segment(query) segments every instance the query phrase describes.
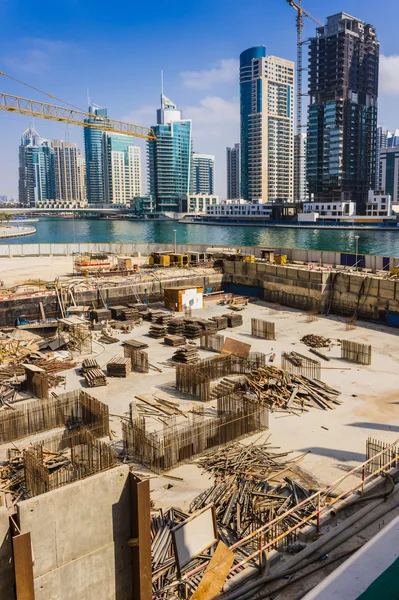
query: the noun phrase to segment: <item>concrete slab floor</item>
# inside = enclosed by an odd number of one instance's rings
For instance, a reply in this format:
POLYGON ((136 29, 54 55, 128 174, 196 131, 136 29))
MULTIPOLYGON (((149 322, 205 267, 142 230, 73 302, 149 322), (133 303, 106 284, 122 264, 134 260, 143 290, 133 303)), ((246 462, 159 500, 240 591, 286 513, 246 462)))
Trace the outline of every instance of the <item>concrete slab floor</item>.
MULTIPOLYGON (((347 332, 344 318, 319 316, 317 320, 309 323, 304 312, 257 301, 249 304, 242 313, 244 323, 241 327, 221 331, 223 335, 251 344, 253 352, 276 353, 276 365, 280 364, 281 352, 293 350, 315 358, 300 341, 301 336, 309 333, 320 334, 333 340, 348 339, 373 345, 372 366, 363 366, 340 360, 340 347, 336 343, 328 354, 332 359, 328 362, 322 361, 322 380, 341 390, 342 405, 331 411, 313 409, 299 417, 278 412, 271 415, 270 422, 271 443, 285 451, 294 450, 294 455, 310 451, 300 466, 322 484, 331 483, 365 460, 366 439, 370 436, 392 444, 399 436, 399 353, 398 332, 391 328, 362 322, 353 330, 347 332), (276 341, 266 341, 250 335, 252 317, 276 322, 276 341)), ((134 373, 126 379, 109 378, 107 387, 87 389, 89 393, 110 406, 111 428, 118 438, 121 432, 120 416, 127 415, 130 403, 138 393, 154 393, 160 390, 174 394, 175 370, 161 364, 171 357, 175 349, 164 345, 163 341, 148 337, 150 322, 145 322, 128 334, 116 334, 121 342, 110 345, 93 344, 94 354, 102 368, 116 354, 123 354, 121 341, 132 338, 147 342, 150 363, 162 369, 162 374, 152 370, 147 374, 134 373)), ((184 482, 151 475, 151 487, 155 504, 163 508, 174 505, 186 510, 192 499, 201 491, 211 485, 209 474, 201 475, 200 469, 191 463, 173 470, 169 474, 184 477, 184 482), (163 488, 168 483, 173 485, 170 489, 163 488)), ((195 315, 207 318, 229 312, 227 308, 211 300, 204 309, 196 311, 195 315)), ((73 390, 85 384, 75 368, 66 372, 66 391, 73 390)), ((197 402, 187 397, 180 399, 180 406, 188 410, 197 402)), ((138 465, 134 465, 134 470, 139 473, 150 475, 149 471, 138 465)), ((200 357, 212 357, 214 353, 200 350, 200 357)), ((256 434, 243 442, 250 443, 260 435, 256 434)), ((115 439, 114 444, 120 448, 120 443, 115 439)))

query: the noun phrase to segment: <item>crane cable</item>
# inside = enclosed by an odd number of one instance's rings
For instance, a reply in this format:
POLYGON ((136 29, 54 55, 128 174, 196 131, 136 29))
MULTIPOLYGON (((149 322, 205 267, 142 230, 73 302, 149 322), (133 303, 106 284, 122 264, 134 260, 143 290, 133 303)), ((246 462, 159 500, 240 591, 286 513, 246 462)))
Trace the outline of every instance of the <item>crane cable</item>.
POLYGON ((94 114, 81 109, 77 106, 67 102, 58 97, 44 91, 38 88, 9 75, 4 72, 0 71, 0 75, 2 75, 12 80, 32 89, 47 96, 79 111, 89 115, 98 118, 98 116, 94 114))

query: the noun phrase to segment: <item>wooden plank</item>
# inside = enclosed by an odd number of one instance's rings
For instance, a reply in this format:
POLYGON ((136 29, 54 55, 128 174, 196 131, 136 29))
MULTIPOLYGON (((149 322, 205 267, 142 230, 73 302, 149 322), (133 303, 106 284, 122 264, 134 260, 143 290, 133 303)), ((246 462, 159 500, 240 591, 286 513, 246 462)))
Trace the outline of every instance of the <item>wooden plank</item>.
POLYGON ((16 596, 17 600, 35 600, 32 556, 31 539, 30 531, 23 534, 17 535, 12 538, 13 546, 15 572, 16 588, 16 596))
POLYGON ((296 396, 299 390, 299 388, 297 387, 295 388, 294 388, 289 399, 287 403, 287 408, 289 408, 291 407, 296 396))
POLYGON ((158 402, 152 398, 146 395, 142 394, 135 395, 135 399, 136 398, 140 401, 145 403, 162 412, 163 412, 168 415, 175 415, 176 411, 164 405, 162 405, 158 402))
POLYGON ((220 541, 210 562, 205 571, 202 579, 197 589, 191 597, 191 600, 213 600, 218 597, 234 560, 234 554, 224 543, 220 541))
POLYGON ((314 348, 308 348, 309 352, 310 352, 323 359, 327 361, 330 361, 330 357, 329 357, 323 353, 318 350, 314 348))
POLYGON ((222 351, 223 354, 229 354, 237 356, 244 359, 247 359, 252 346, 250 345, 231 338, 226 337, 224 343, 222 351))

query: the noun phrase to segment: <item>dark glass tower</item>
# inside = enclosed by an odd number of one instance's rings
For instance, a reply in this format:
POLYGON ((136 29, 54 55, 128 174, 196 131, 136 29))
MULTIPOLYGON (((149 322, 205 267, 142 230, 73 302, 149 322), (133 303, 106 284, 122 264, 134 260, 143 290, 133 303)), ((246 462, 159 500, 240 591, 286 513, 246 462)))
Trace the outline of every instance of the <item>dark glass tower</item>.
MULTIPOLYGON (((86 163, 86 180, 87 198, 89 204, 105 203, 104 174, 103 139, 104 131, 102 130, 90 127, 85 127, 84 132, 85 155, 86 163)), ((107 116, 107 109, 92 104, 89 108, 89 112, 94 116, 89 118, 85 121, 92 124, 101 122, 103 123, 107 116)))
POLYGON ((339 13, 327 18, 327 25, 316 30, 316 36, 310 39, 309 60, 309 85, 310 105, 308 110, 307 173, 310 198, 320 202, 352 200, 356 202, 358 214, 364 214, 368 191, 374 188, 375 170, 378 82, 379 46, 373 26, 344 13, 339 13))
POLYGON ((266 57, 266 46, 256 46, 243 51, 240 55, 240 120, 241 180, 241 197, 247 200, 249 196, 248 187, 248 162, 249 146, 248 142, 250 125, 249 121, 249 117, 252 113, 252 87, 253 83, 252 60, 259 58, 266 57))

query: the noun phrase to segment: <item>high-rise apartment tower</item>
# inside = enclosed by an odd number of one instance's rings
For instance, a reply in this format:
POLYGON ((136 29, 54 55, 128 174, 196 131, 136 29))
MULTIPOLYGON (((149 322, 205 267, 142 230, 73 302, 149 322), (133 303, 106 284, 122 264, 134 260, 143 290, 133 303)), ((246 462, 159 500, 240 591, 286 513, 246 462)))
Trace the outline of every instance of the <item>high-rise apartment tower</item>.
MULTIPOLYGON (((103 138, 103 130, 89 127, 84 127, 85 156, 86 162, 86 191, 89 204, 97 204, 105 202, 104 171, 103 138)), ((94 105, 89 107, 89 111, 93 116, 89 117, 86 122, 94 124, 100 121, 103 123, 107 116, 107 109, 94 105)))
POLYGON ((141 196, 141 151, 140 147, 134 145, 131 137, 120 134, 111 134, 105 133, 103 137, 104 174, 105 200, 106 204, 128 204, 133 198, 141 196))
POLYGON ((197 153, 193 153, 192 156, 191 179, 191 194, 201 194, 214 195, 214 177, 215 157, 211 155, 197 153))
POLYGON ((309 57, 309 85, 310 103, 308 112, 307 165, 308 183, 310 198, 319 202, 352 200, 356 202, 358 214, 364 213, 369 190, 375 186, 376 138, 377 114, 379 47, 374 27, 345 13, 339 13, 327 18, 327 25, 317 28, 315 37, 310 38, 309 57))
POLYGON ((19 201, 23 206, 30 207, 34 207, 40 202, 48 200, 53 200, 55 197, 51 144, 49 140, 41 137, 33 128, 29 128, 23 133, 19 150, 19 201))
POLYGON ((57 201, 76 202, 80 202, 82 197, 81 182, 79 175, 79 166, 78 162, 80 154, 77 145, 73 143, 56 140, 52 140, 51 146, 53 153, 53 162, 55 189, 55 198, 57 201))
POLYGON ((174 103, 162 94, 161 99, 161 108, 157 110, 157 125, 153 127, 157 140, 147 140, 148 173, 150 193, 155 200, 157 211, 166 211, 179 212, 179 199, 186 197, 190 193, 191 171, 192 137, 192 127, 191 120, 184 120, 181 112, 174 103))
POLYGON ((226 150, 227 183, 227 199, 237 199, 241 197, 240 186, 240 144, 236 143, 233 147, 227 147, 226 150))
POLYGON ((266 202, 279 201, 293 201, 294 145, 294 62, 277 57, 266 55, 266 48, 262 45, 245 50, 240 56, 240 111, 241 133, 241 195, 245 200, 266 202))

